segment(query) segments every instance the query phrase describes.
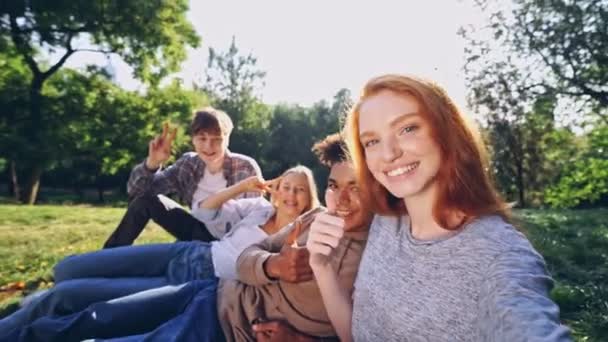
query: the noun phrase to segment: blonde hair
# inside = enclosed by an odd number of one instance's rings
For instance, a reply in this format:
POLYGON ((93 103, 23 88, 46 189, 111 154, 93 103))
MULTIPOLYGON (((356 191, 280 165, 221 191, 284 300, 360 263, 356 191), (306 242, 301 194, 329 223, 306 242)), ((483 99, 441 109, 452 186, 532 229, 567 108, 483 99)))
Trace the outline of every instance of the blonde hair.
MULTIPOLYGON (((286 176, 293 173, 298 174, 304 175, 307 181, 310 199, 308 204, 305 208, 303 212, 305 212, 309 210, 320 206, 320 202, 318 198, 318 192, 316 183, 314 177, 313 172, 307 167, 302 165, 298 165, 288 169, 281 174, 281 180, 286 176)), ((281 183, 280 181, 277 185, 277 189, 280 187, 281 183)), ((271 203, 276 207, 273 199, 271 199, 271 203)))

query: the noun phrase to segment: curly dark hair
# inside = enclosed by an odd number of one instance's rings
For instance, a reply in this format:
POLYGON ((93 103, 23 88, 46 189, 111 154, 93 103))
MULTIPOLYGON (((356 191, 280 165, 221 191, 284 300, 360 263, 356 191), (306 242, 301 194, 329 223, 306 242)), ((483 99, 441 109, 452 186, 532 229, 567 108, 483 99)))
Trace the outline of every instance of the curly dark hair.
POLYGON ((319 160, 321 164, 331 168, 334 165, 349 160, 346 144, 341 134, 339 133, 336 133, 329 135, 322 140, 317 142, 313 145, 312 150, 319 160))

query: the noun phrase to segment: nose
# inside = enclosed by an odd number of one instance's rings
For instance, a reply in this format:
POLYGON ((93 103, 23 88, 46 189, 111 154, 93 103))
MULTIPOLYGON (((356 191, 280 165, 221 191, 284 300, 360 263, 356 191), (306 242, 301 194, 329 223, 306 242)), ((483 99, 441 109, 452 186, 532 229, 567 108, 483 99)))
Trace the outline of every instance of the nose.
POLYGON ((389 163, 399 158, 403 153, 403 152, 398 143, 395 137, 391 137, 384 140, 382 144, 382 157, 383 161, 389 163))
POLYGON ((348 189, 342 189, 339 191, 338 198, 339 203, 344 204, 348 204, 350 201, 350 194, 348 189))

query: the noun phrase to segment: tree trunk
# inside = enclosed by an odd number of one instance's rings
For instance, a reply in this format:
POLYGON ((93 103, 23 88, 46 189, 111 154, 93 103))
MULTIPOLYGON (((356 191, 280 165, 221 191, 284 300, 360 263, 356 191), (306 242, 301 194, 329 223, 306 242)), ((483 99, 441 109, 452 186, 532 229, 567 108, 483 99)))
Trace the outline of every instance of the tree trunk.
POLYGON ((27 182, 25 186, 22 199, 24 203, 33 205, 36 201, 40 184, 40 178, 43 172, 44 160, 47 156, 47 151, 43 151, 49 146, 44 146, 42 143, 41 133, 45 130, 41 114, 43 97, 42 90, 44 79, 41 74, 35 74, 30 85, 30 123, 29 121, 30 131, 33 133, 30 142, 35 149, 28 158, 31 158, 30 167, 25 171, 27 182))
POLYGON ((516 166, 516 173, 517 171, 516 180, 518 190, 518 194, 520 206, 521 208, 525 208, 526 206, 525 195, 524 174, 523 165, 522 166, 523 162, 521 159, 517 160, 516 161, 517 165, 516 166))
POLYGON ((17 175, 16 166, 16 162, 12 160, 10 162, 10 176, 9 189, 10 195, 12 195, 16 201, 20 201, 21 199, 21 193, 17 175))
POLYGON ((97 188, 98 196, 98 200, 100 203, 104 203, 105 202, 104 193, 104 188, 100 185, 98 185, 97 188))
POLYGON ((40 178, 42 174, 43 169, 40 164, 35 164, 31 169, 29 174, 27 183, 24 190, 23 197, 24 203, 31 205, 35 204, 37 197, 40 184, 40 178))
POLYGON ((79 202, 80 201, 84 201, 85 195, 85 194, 80 184, 74 184, 73 189, 74 194, 77 196, 79 202))

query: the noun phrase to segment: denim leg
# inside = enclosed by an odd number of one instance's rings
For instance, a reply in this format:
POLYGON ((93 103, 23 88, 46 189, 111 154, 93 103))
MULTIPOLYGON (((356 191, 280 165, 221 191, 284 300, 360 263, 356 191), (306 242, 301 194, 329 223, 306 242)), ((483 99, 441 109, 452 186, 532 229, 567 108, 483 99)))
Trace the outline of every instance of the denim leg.
POLYGON ((217 309, 217 281, 213 279, 201 281, 195 281, 190 283, 198 289, 194 297, 184 310, 179 314, 168 320, 150 332, 142 334, 116 338, 107 340, 95 340, 95 341, 118 342, 183 342, 212 342, 225 340, 221 327, 218 320, 217 309))
POLYGON ((59 283, 69 279, 84 278, 142 277, 154 277, 165 276, 168 265, 173 258, 181 254, 182 249, 188 249, 191 244, 195 244, 198 242, 181 242, 177 243, 156 244, 120 247, 76 255, 68 256, 57 264, 54 269, 55 282, 59 283))
POLYGON ((203 242, 181 242, 182 247, 169 263, 166 274, 168 283, 173 284, 178 284, 190 281, 215 278, 215 274, 211 252, 211 244, 203 242))
MULTIPOLYGON (((164 323, 180 316, 188 308, 190 303, 204 291, 210 297, 212 292, 215 299, 216 280, 211 280, 187 283, 175 286, 171 285, 144 291, 105 302, 94 303, 82 311, 71 315, 59 317, 42 317, 20 331, 17 341, 79 341, 89 338, 110 338, 143 334, 153 331, 164 323)), ((202 312, 197 312, 192 320, 200 320, 202 312)))
POLYGON ((92 303, 113 299, 149 289, 167 285, 165 277, 159 277, 155 278, 150 277, 146 278, 115 278, 111 279, 105 278, 76 279, 62 282, 58 284, 43 295, 24 307, 0 321, 0 342, 12 331, 20 328, 41 317, 46 316, 67 315, 84 309, 92 303))

